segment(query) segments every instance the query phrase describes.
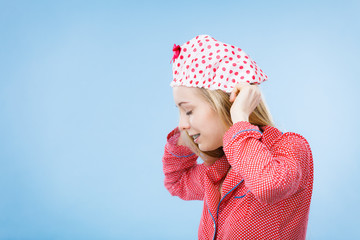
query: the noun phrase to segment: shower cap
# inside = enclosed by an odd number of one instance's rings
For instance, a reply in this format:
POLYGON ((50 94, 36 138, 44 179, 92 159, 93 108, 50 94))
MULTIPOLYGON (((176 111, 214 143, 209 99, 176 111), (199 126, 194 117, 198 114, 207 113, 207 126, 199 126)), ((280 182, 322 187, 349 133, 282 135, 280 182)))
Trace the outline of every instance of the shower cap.
POLYGON ((180 46, 175 44, 173 48, 174 53, 170 62, 173 62, 173 79, 169 86, 173 87, 178 86, 196 87, 214 90, 220 89, 228 93, 231 93, 236 84, 243 82, 254 84, 259 84, 267 80, 267 76, 251 58, 241 48, 221 42, 208 35, 199 35, 180 46))

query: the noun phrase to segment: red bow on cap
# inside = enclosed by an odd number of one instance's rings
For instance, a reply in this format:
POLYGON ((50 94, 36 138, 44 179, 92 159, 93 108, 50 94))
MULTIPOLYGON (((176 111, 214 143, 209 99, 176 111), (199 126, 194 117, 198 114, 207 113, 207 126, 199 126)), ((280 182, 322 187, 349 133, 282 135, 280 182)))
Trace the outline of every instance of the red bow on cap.
POLYGON ((174 44, 173 49, 174 54, 170 62, 171 63, 173 61, 175 61, 176 57, 177 59, 180 54, 181 48, 179 45, 174 44))

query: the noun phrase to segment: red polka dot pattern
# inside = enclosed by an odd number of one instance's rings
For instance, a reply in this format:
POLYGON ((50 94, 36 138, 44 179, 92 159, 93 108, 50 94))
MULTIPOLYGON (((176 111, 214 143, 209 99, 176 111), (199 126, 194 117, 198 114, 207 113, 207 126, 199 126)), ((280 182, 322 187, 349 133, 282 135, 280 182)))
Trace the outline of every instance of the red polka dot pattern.
POLYGON ((215 39, 208 35, 199 35, 182 45, 179 57, 174 60, 173 67, 173 80, 170 85, 171 87, 178 86, 182 86, 206 88, 213 90, 220 89, 230 94, 237 83, 244 82, 259 84, 267 80, 267 76, 263 72, 257 65, 243 50, 232 45, 223 43, 215 39), (200 71, 204 74, 200 76, 200 83, 195 86, 194 81, 189 82, 194 79, 197 72, 198 74, 200 71), (213 79, 210 84, 208 82, 202 83, 209 78, 213 79), (189 71, 189 69, 195 69, 195 71, 189 71), (229 81, 229 79, 235 79, 235 81, 229 81), (189 51, 193 54, 188 54, 189 51))
POLYGON ((268 126, 260 128, 247 122, 237 122, 225 134, 223 139, 225 156, 219 159, 210 167, 197 163, 197 157, 188 147, 176 145, 180 134, 178 127, 168 134, 163 159, 163 168, 165 176, 165 186, 171 194, 185 200, 204 200, 203 210, 197 239, 305 239, 313 184, 313 161, 310 147, 305 138, 296 133, 288 132, 283 134, 276 128, 268 126))

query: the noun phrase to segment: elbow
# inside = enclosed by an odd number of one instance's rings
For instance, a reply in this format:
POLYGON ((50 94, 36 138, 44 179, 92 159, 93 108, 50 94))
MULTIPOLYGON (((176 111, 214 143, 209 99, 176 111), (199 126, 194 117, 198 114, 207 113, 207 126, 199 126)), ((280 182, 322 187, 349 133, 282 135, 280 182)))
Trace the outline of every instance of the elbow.
POLYGON ((178 186, 176 182, 174 183, 164 181, 166 182, 164 184, 166 189, 167 189, 171 196, 175 196, 180 198, 181 199, 186 200, 187 198, 187 197, 183 190, 182 192, 181 190, 178 186))
POLYGON ((203 198, 203 190, 199 189, 196 189, 192 188, 192 189, 181 187, 178 182, 173 183, 169 183, 165 182, 165 186, 171 195, 171 196, 175 196, 178 197, 183 200, 202 200, 203 198))
POLYGON ((172 196, 177 196, 176 193, 176 188, 174 186, 175 184, 170 182, 164 181, 164 185, 165 187, 172 196))
POLYGON ((277 189, 257 189, 251 191, 254 195, 257 200, 263 204, 270 205, 275 204, 288 197, 288 194, 284 193, 284 192, 277 189))
POLYGON ((292 181, 273 185, 268 185, 255 187, 252 191, 252 192, 258 200, 259 201, 263 204, 271 205, 279 202, 288 198, 292 195, 297 192, 298 188, 299 188, 300 178, 297 178, 292 181))
POLYGON ((298 165, 292 168, 288 168, 287 171, 283 171, 279 174, 275 175, 269 175, 256 185, 253 188, 252 192, 261 203, 266 204, 275 204, 283 200, 288 198, 299 190, 302 177, 302 172, 298 165))

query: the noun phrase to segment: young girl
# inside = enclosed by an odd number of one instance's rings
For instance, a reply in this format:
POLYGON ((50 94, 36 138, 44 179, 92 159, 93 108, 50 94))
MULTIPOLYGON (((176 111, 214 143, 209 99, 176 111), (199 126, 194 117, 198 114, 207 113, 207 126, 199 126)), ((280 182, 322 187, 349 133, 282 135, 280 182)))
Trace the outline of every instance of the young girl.
POLYGON ((180 114, 179 126, 168 134, 163 159, 163 168, 165 175, 165 186, 171 194, 185 200, 204 200, 204 205, 198 233, 198 239, 305 239, 313 184, 313 163, 311 149, 305 138, 298 134, 290 132, 284 133, 275 128, 257 85, 268 78, 252 59, 240 48, 220 42, 207 35, 200 35, 180 46, 174 45, 173 68, 174 79, 171 83, 175 102, 180 114), (197 164, 199 155, 205 163, 197 164))

